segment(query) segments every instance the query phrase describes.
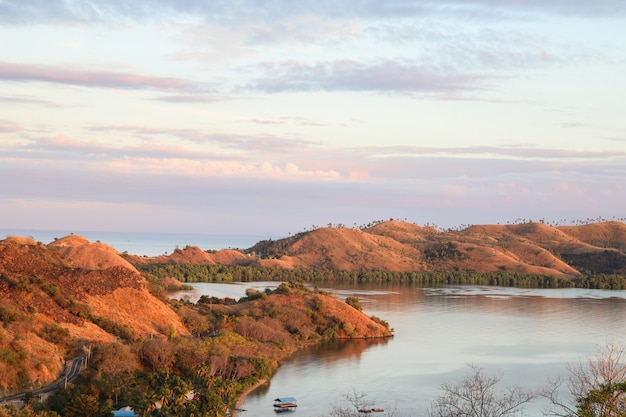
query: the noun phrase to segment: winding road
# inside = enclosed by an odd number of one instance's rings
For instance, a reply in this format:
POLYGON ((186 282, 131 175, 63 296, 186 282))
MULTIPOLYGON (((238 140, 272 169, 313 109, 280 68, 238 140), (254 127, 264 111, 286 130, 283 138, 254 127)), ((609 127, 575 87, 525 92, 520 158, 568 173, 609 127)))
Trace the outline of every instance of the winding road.
MULTIPOLYGON (((87 358, 87 356, 82 356, 73 359, 70 365, 66 369, 63 375, 52 383, 46 386, 32 392, 33 396, 37 396, 53 392, 65 386, 66 383, 71 381, 76 378, 84 366, 87 358)), ((20 401, 25 399, 27 393, 20 393, 8 397, 0 398, 0 406, 13 401, 20 401)))

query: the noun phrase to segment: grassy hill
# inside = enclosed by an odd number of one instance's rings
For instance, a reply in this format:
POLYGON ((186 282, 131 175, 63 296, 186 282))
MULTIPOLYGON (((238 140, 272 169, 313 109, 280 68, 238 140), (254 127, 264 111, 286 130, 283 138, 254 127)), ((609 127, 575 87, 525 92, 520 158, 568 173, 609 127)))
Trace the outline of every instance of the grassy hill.
MULTIPOLYGON (((202 407, 219 407, 221 411, 243 389, 261 378, 268 378, 282 359, 300 347, 324 340, 342 338, 382 338, 390 336, 391 332, 385 322, 365 315, 354 306, 322 292, 309 290, 302 286, 283 284, 277 290, 250 294, 239 301, 210 300, 210 304, 171 302, 164 297, 164 288, 152 277, 146 277, 108 245, 72 235, 46 245, 27 238, 13 237, 0 241, 0 295, 0 396, 37 389, 49 383, 59 376, 67 359, 95 352, 91 368, 84 371, 74 393, 62 395, 53 402, 56 412, 68 407, 85 395, 85 386, 101 407, 108 407, 112 396, 121 396, 138 407, 148 407, 141 395, 157 392, 164 383, 153 386, 156 377, 163 377, 173 384, 179 384, 210 396, 207 386, 220 383, 229 388, 210 404, 204 402, 202 407), (120 386, 133 385, 123 394, 120 386)), ((219 253, 218 259, 229 260, 249 257, 239 251, 219 253)), ((194 250, 195 256, 205 257, 194 250)))
MULTIPOLYGON (((626 224, 619 222, 606 222, 577 226, 555 226, 534 222, 505 225, 475 225, 459 230, 443 231, 410 223, 390 220, 362 229, 339 227, 326 227, 300 233, 283 239, 263 241, 240 253, 231 250, 229 256, 223 256, 221 251, 204 254, 213 264, 265 266, 289 269, 341 270, 348 271, 392 271, 405 272, 450 271, 505 272, 524 274, 533 274, 563 278, 573 278, 586 274, 626 274, 626 224)), ((129 261, 136 265, 165 264, 197 264, 199 248, 187 248, 172 255, 155 258, 129 257, 129 261)))

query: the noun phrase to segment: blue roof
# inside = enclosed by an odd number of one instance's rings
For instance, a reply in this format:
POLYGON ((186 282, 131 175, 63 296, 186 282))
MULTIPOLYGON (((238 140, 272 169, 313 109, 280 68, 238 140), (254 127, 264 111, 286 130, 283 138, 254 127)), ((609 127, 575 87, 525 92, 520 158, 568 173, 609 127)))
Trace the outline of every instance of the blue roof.
POLYGON ((127 407, 120 408, 122 409, 112 411, 114 417, 134 417, 135 415, 133 409, 127 406, 127 407))
POLYGON ((276 401, 284 403, 292 403, 297 402, 296 398, 292 397, 279 397, 281 398, 277 398, 273 401, 276 401))

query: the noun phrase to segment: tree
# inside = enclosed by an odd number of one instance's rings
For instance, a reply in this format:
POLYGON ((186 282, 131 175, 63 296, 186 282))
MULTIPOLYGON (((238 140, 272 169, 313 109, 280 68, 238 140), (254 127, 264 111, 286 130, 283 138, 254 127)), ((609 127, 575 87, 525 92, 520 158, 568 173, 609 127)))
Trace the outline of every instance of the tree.
POLYGON ((470 365, 472 372, 457 384, 444 383, 441 387, 443 393, 435 399, 429 412, 429 417, 500 417, 522 415, 524 405, 532 401, 538 397, 540 393, 524 390, 518 386, 506 387, 502 389, 498 387, 501 377, 487 375, 483 369, 474 365, 470 365))
POLYGON ((577 399, 577 409, 579 417, 622 417, 626 416, 626 403, 624 397, 624 392, 626 392, 626 382, 622 382, 617 384, 603 385, 598 389, 591 390, 586 397, 577 399))
POLYGON ((359 311, 362 311, 362 306, 361 306, 359 298, 356 296, 350 296, 345 299, 346 303, 354 308, 359 311))
POLYGON ((128 346, 115 342, 108 344, 102 345, 97 349, 94 361, 97 366, 98 373, 105 385, 110 387, 111 393, 115 395, 115 402, 117 405, 119 395, 122 387, 130 382, 130 378, 133 372, 139 368, 136 357, 128 346))
POLYGON ((175 352, 174 345, 170 341, 157 338, 144 342, 140 350, 140 356, 145 363, 151 365, 153 372, 162 371, 169 371, 175 359, 175 352))
POLYGON ((86 394, 82 394, 72 400, 64 409, 64 416, 71 417, 92 417, 100 415, 99 411, 100 411, 98 400, 95 396, 86 394))
MULTIPOLYGON (((367 394, 353 390, 343 395, 343 398, 347 404, 336 405, 332 407, 329 416, 334 417, 361 417, 365 413, 369 413, 372 409, 374 407, 375 401, 369 398, 367 394)), ((399 415, 396 404, 385 406, 381 417, 399 417, 399 415)))
POLYGON ((34 410, 30 405, 26 405, 21 408, 17 407, 15 404, 10 402, 8 405, 0 406, 0 417, 61 417, 58 413, 51 411, 47 411, 43 410, 39 411, 34 410))
POLYGON ((561 378, 549 381, 544 390, 544 396, 550 401, 551 405, 547 412, 550 415, 561 417, 609 417, 626 416, 626 352, 625 347, 610 343, 603 347, 598 347, 595 356, 568 366, 568 372, 567 387, 572 398, 568 401, 562 400, 559 395, 559 390, 563 383, 561 378))

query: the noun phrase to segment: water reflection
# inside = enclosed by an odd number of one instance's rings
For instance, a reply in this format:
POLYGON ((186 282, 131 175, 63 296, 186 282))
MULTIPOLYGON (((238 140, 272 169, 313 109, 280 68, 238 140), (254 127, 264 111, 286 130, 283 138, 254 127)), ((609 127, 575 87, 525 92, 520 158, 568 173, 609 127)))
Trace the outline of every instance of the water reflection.
MULTIPOLYGON (((387 320, 395 330, 395 336, 391 339, 328 344, 299 352, 282 365, 270 383, 253 392, 243 403, 249 416, 273 415, 271 404, 274 397, 293 396, 299 399, 297 417, 322 416, 347 392, 354 389, 381 401, 397 402, 398 410, 405 415, 423 416, 442 383, 457 381, 467 372, 467 363, 476 364, 502 376, 504 383, 536 388, 552 377, 564 375, 567 362, 574 362, 595 351, 596 346, 612 342, 626 344, 626 292, 618 291, 563 289, 545 290, 463 286, 428 288, 391 285, 369 285, 356 287, 339 286, 327 289, 342 299, 350 295, 357 295, 365 312, 387 320)), ((214 289, 215 284, 206 284, 202 291, 227 291, 224 287, 214 289)), ((250 283, 232 286, 243 296, 250 283)), ((534 409, 528 415, 541 415, 540 409, 534 409)), ((263 289, 268 283, 256 284, 263 289)))

